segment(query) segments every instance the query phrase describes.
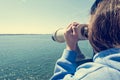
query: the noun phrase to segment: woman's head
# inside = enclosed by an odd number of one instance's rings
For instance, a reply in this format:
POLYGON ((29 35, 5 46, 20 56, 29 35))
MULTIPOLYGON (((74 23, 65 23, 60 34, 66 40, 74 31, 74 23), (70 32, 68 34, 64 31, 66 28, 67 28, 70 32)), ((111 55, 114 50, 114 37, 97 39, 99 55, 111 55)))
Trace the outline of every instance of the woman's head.
POLYGON ((111 48, 113 48, 119 45, 120 45, 120 0, 96 0, 96 1, 93 5, 91 9, 91 18, 89 26, 89 40, 91 44, 95 50, 96 51, 98 52, 104 50, 111 48))

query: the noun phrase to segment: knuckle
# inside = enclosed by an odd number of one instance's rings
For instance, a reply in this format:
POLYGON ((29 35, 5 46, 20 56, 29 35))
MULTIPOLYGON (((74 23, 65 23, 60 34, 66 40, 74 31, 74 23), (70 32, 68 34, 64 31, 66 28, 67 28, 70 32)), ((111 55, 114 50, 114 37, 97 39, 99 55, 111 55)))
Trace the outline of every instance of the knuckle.
POLYGON ((67 34, 71 31, 67 30, 63 33, 67 34))

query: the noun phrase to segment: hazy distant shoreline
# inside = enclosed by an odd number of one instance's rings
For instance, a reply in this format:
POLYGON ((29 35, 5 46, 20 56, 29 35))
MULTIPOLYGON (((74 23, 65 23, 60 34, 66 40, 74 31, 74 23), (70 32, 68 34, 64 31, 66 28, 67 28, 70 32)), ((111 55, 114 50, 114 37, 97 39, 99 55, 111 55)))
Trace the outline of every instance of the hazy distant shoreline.
POLYGON ((7 35, 51 35, 49 34, 0 34, 0 36, 7 35))

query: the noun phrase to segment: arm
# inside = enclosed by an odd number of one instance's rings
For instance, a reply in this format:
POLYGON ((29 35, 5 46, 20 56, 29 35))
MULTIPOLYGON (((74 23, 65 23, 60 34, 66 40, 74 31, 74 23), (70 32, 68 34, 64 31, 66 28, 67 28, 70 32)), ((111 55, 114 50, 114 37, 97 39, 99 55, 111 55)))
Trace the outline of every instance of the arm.
POLYGON ((74 23, 70 24, 67 28, 65 34, 64 32, 66 43, 66 50, 65 48, 64 52, 62 56, 56 63, 54 74, 52 78, 50 79, 52 80, 56 80, 60 79, 58 80, 62 79, 67 75, 72 75, 70 76, 74 75, 74 74, 76 71, 77 66, 76 61, 76 57, 78 52, 82 53, 81 52, 80 49, 78 47, 78 29, 77 28, 79 27, 76 27, 80 24, 76 23, 74 23))
POLYGON ((71 76, 72 79, 72 74, 73 76, 76 71, 76 69, 79 65, 78 66, 79 63, 77 62, 80 62, 80 64, 83 63, 87 62, 85 60, 84 62, 82 61, 81 63, 80 60, 85 58, 84 57, 83 55, 82 55, 80 50, 78 46, 77 47, 75 51, 71 50, 67 50, 65 49, 63 53, 61 58, 57 60, 54 71, 54 75, 52 76, 51 80, 54 80, 63 79, 66 75, 71 76))
POLYGON ((75 59, 76 59, 76 52, 71 50, 67 50, 65 49, 61 58, 57 60, 54 72, 54 74, 51 79, 52 80, 59 80, 64 78, 66 76, 64 75, 71 74, 69 75, 74 75, 75 71, 76 71, 76 67, 77 67, 75 59), (72 55, 71 56, 71 54, 72 54, 72 55))
POLYGON ((77 54, 76 58, 76 62, 78 62, 85 59, 85 57, 82 53, 78 45, 76 45, 76 50, 75 50, 77 54))

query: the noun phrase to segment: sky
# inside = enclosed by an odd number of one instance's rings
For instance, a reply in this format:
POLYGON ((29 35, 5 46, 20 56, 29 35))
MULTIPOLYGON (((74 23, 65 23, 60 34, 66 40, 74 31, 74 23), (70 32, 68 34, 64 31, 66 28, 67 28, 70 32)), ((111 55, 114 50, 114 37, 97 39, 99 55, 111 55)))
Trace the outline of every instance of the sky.
POLYGON ((90 8, 93 3, 96 0, 0 0, 0 34, 50 34, 56 31, 57 29, 62 27, 62 28, 66 27, 72 22, 78 22, 82 24, 83 23, 88 23, 90 15, 90 8))

